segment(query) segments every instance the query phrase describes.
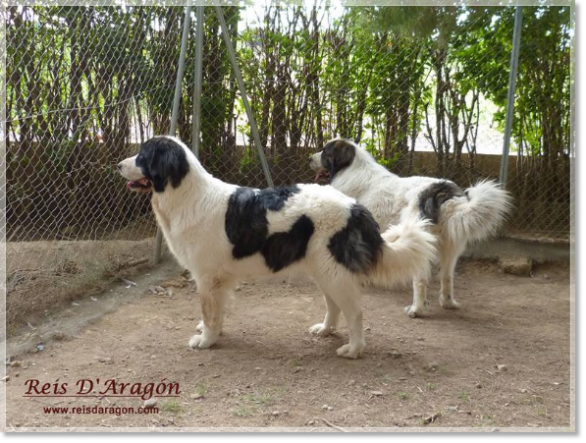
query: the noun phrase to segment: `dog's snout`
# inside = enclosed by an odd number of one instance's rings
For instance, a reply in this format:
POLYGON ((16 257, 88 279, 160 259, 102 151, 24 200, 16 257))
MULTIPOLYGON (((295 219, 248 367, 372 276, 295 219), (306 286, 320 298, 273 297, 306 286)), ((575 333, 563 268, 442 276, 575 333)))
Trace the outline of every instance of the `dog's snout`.
POLYGON ((123 166, 123 162, 119 162, 121 163, 118 163, 117 167, 119 171, 121 171, 123 166))

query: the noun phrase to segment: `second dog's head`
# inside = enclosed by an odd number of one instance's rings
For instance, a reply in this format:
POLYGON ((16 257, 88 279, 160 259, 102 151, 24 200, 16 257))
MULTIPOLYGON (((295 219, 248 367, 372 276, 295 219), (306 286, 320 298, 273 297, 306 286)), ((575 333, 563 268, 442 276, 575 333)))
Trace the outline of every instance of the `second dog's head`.
POLYGON ((148 140, 141 145, 139 153, 135 156, 125 159, 117 165, 121 175, 129 180, 126 185, 131 191, 144 193, 157 192, 163 192, 168 185, 177 188, 190 169, 184 146, 173 137, 159 136, 148 140))
POLYGON ((356 155, 356 145, 351 141, 344 139, 335 139, 330 141, 325 145, 323 150, 311 156, 309 160, 309 165, 316 173, 315 182, 326 180, 329 182, 334 179, 335 175, 345 168, 351 165, 356 155))

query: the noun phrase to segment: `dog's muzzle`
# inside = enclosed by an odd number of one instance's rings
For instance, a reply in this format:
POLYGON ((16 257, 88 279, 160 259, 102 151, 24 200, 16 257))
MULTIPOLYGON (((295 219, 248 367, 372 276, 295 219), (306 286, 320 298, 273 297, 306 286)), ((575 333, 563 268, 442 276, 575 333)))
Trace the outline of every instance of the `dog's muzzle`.
POLYGON ((148 178, 144 177, 140 168, 136 166, 136 157, 132 157, 124 160, 117 165, 120 174, 127 179, 126 188, 135 192, 152 192, 152 182, 148 178))
POLYGON ((316 172, 316 176, 314 178, 314 183, 329 183, 330 179, 330 175, 328 171, 322 167, 321 162, 321 152, 309 156, 309 166, 312 170, 316 172))

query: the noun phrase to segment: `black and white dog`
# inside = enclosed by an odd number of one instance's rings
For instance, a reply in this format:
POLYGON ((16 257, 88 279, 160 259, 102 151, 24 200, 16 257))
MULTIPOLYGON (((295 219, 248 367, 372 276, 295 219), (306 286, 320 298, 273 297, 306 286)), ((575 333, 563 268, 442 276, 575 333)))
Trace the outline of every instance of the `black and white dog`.
MULTIPOLYGON (((343 139, 334 139, 326 144, 323 150, 310 157, 310 167, 317 173, 316 181, 325 177, 334 188, 355 199, 369 210, 383 229, 392 224, 402 223, 422 218, 430 221, 429 229, 438 239, 437 247, 441 284, 439 304, 446 309, 455 309, 459 307, 453 296, 453 278, 457 261, 469 243, 486 239, 495 233, 512 207, 510 194, 491 181, 483 181, 465 190, 448 180, 417 176, 402 178, 394 174, 378 163, 368 152, 351 141, 343 139)), ((413 304, 407 307, 406 311, 411 318, 422 314, 427 303, 427 277, 413 279, 413 304)))
POLYGON ((170 137, 155 137, 142 144, 139 154, 119 163, 120 173, 128 180, 127 187, 133 191, 152 192, 152 206, 169 247, 179 262, 192 273, 197 283, 204 321, 197 326, 202 335, 194 335, 188 344, 193 348, 208 348, 216 342, 221 332, 226 295, 244 277, 268 275, 297 268, 311 276, 323 291, 327 309, 325 320, 309 329, 312 333, 326 335, 335 328, 340 312, 344 312, 350 332, 349 343, 339 348, 336 354, 349 358, 358 358, 365 345, 363 334, 360 301, 361 284, 365 282, 388 286, 427 275, 435 250, 435 238, 425 230, 426 221, 415 220, 393 227, 381 234, 371 213, 353 199, 330 187, 311 184, 261 190, 241 187, 220 181, 207 172, 188 148, 178 139, 170 137))

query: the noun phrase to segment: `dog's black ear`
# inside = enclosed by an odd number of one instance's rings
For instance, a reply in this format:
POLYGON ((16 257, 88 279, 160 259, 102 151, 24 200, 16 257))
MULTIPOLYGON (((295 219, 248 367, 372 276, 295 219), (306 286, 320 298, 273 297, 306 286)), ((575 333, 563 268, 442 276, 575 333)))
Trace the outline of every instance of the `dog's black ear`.
POLYGON ((348 140, 339 139, 328 142, 324 147, 321 158, 323 167, 329 171, 330 175, 331 180, 338 172, 352 163, 356 154, 356 148, 354 144, 348 140))
POLYGON ((183 149, 177 142, 172 139, 164 137, 156 137, 145 142, 141 148, 140 155, 144 156, 143 174, 152 181, 155 192, 164 192, 165 186, 169 183, 175 188, 177 188, 189 170, 189 166, 186 155, 183 149))
POLYGON ((151 179, 155 192, 164 192, 164 188, 168 181, 167 172, 170 168, 165 164, 167 163, 166 154, 162 151, 157 148, 154 152, 149 168, 150 173, 152 178, 151 179))

